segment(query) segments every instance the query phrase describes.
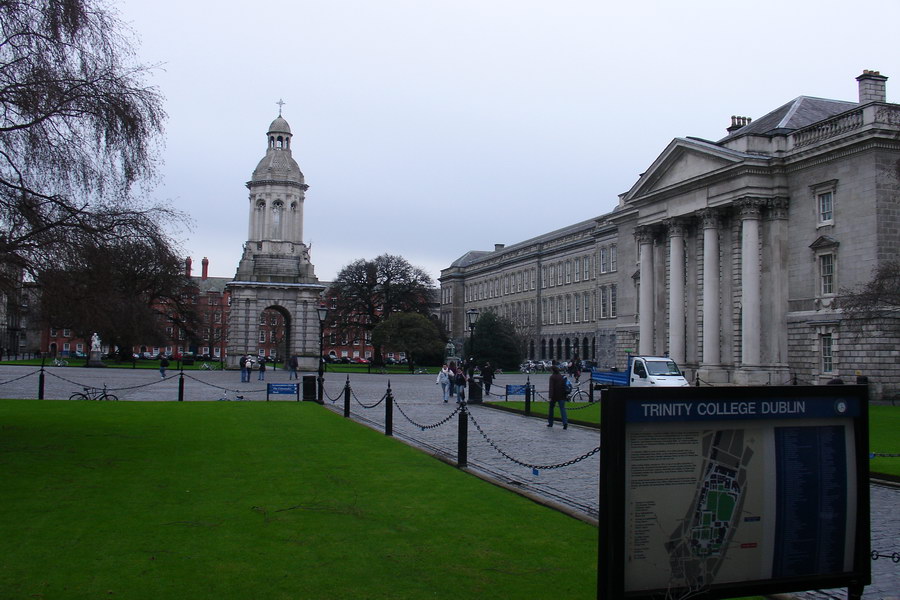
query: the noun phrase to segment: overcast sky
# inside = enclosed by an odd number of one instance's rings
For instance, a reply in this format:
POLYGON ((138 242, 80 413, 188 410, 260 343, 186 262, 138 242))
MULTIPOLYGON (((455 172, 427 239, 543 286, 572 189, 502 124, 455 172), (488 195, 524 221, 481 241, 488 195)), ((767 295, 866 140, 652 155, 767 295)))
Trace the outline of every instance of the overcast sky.
POLYGON ((248 233, 248 190, 244 187, 266 149, 266 131, 284 99, 283 115, 293 131, 292 151, 310 187, 306 194, 304 233, 319 280, 330 281, 348 262, 387 253, 400 255, 433 275, 469 250, 492 250, 495 243, 512 244, 609 211, 674 137, 693 136, 714 140, 723 138, 732 114, 757 118, 800 95, 857 101, 857 75, 869 68, 888 76, 888 101, 900 102, 900 49, 896 43, 900 4, 897 0, 844 2, 827 0, 642 2, 495 0, 272 0, 258 3, 196 0, 117 1, 120 18, 133 28, 140 61, 160 65, 149 80, 162 91, 168 116, 162 180, 153 194, 190 214, 194 228, 181 236, 198 272, 201 258, 210 258, 210 275, 233 277, 248 233))

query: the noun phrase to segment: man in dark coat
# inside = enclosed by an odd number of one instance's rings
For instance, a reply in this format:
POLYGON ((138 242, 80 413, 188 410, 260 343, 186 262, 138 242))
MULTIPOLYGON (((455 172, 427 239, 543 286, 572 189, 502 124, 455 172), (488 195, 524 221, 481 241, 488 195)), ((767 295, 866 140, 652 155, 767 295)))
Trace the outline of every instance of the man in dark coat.
POLYGON ((494 376, 495 370, 490 363, 491 362, 486 362, 481 369, 481 374, 485 392, 488 395, 490 395, 490 390, 494 376))
POLYGON ((551 370, 552 372, 549 381, 549 399, 550 401, 547 426, 552 428, 554 420, 553 414, 555 405, 559 405, 560 414, 563 424, 563 428, 567 430, 567 414, 565 406, 566 398, 566 390, 565 379, 561 373, 559 367, 554 365, 551 370))

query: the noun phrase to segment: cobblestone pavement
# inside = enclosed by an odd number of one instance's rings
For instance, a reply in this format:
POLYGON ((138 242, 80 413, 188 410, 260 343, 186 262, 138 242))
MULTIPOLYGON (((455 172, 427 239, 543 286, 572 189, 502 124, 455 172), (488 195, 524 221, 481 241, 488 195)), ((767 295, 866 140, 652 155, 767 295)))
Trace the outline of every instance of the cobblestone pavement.
MULTIPOLYGON (((468 468, 592 519, 597 517, 599 486, 599 430, 573 425, 564 431, 559 423, 548 429, 544 420, 499 411, 476 405, 468 406, 468 468), (576 460, 572 465, 558 466, 576 460)), ((455 464, 457 457, 460 414, 454 401, 443 403, 433 375, 352 375, 327 373, 325 381, 326 408, 343 414, 343 389, 348 380, 351 388, 351 418, 383 432, 386 411, 382 400, 389 385, 395 402, 392 417, 394 436, 455 464)), ((180 373, 170 370, 164 379, 157 370, 108 369, 68 367, 45 368, 45 399, 65 399, 83 387, 107 387, 123 401, 177 401, 180 373)), ((265 384, 288 382, 286 371, 268 371, 264 382, 254 372, 250 383, 241 383, 238 372, 189 371, 184 375, 184 400, 193 401, 236 400, 239 395, 248 401, 265 401, 265 384)), ((872 549, 886 556, 900 551, 900 489, 872 484, 872 549)), ((900 565, 886 557, 872 562, 873 584, 866 588, 865 600, 900 600, 900 565)), ((0 366, 0 397, 36 398, 39 378, 37 368, 0 366)), ((795 595, 806 600, 818 600, 846 598, 842 590, 795 595)), ((508 384, 525 384, 524 374, 498 376, 494 388, 496 392, 508 384)), ((531 381, 537 385, 538 396, 546 396, 546 375, 534 375, 531 381)), ((272 396, 280 401, 291 397, 272 396)))

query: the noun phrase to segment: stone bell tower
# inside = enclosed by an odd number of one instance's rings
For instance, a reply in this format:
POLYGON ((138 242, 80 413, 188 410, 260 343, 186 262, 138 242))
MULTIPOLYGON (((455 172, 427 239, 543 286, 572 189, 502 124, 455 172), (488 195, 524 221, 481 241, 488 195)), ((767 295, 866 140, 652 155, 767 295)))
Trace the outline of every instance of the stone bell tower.
POLYGON ((289 124, 280 114, 268 127, 266 153, 254 170, 250 181, 245 184, 249 190, 248 207, 248 235, 234 279, 226 285, 231 294, 228 334, 228 367, 236 367, 242 354, 256 355, 259 336, 259 325, 262 312, 267 309, 277 310, 284 317, 287 354, 299 356, 301 369, 314 370, 318 367, 319 345, 319 324, 316 309, 325 286, 319 283, 310 260, 309 247, 303 243, 303 210, 307 186, 303 175, 291 152, 292 133, 289 124))

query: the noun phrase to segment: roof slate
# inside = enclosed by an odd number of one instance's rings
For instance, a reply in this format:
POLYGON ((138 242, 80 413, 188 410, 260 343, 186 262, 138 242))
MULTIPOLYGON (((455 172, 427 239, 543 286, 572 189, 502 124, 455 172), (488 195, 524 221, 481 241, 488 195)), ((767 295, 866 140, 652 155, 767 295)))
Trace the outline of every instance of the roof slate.
POLYGON ((804 96, 800 96, 730 134, 718 142, 719 144, 744 135, 770 135, 800 129, 814 123, 834 116, 857 107, 859 103, 804 96))

